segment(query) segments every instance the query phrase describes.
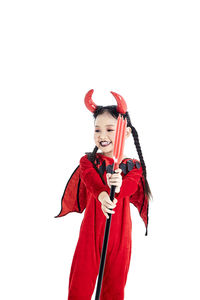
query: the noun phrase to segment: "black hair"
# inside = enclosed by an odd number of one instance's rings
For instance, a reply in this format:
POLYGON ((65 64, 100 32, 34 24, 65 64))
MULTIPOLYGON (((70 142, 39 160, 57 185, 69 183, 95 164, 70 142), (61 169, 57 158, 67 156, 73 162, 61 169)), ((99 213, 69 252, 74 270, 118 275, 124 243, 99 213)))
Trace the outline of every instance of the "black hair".
MULTIPOLYGON (((140 146, 138 134, 134 126, 132 125, 128 111, 124 114, 121 114, 123 117, 127 119, 127 127, 129 127, 133 130, 131 131, 134 141, 141 165, 142 167, 143 173, 145 180, 145 193, 149 201, 150 197, 153 198, 152 195, 147 179, 147 177, 146 166, 143 158, 142 151, 140 146)), ((96 119, 97 116, 103 114, 104 112, 108 112, 109 113, 116 119, 118 118, 119 114, 119 112, 117 110, 117 106, 115 105, 112 105, 108 106, 97 106, 97 107, 93 114, 94 119, 96 119)), ((88 158, 93 164, 95 167, 94 163, 96 156, 97 150, 98 152, 98 148, 96 145, 92 152, 86 152, 85 154, 89 155, 88 156, 88 158)), ((96 168, 95 168, 95 169, 99 170, 96 168)))

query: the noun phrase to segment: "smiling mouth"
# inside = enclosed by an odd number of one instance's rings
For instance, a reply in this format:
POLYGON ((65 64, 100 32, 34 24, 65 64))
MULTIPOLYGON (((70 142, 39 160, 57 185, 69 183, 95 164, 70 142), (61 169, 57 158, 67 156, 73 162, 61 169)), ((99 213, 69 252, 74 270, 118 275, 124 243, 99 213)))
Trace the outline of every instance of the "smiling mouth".
POLYGON ((106 147, 112 143, 110 142, 100 142, 100 144, 102 147, 106 147))

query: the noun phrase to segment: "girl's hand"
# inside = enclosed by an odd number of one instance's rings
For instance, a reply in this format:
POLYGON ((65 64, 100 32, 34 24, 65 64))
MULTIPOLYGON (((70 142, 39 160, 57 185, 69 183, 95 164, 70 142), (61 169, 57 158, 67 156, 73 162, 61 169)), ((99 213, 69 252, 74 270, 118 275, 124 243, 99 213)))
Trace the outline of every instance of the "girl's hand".
POLYGON ((120 192, 120 190, 122 183, 122 178, 121 174, 122 170, 119 168, 115 170, 115 173, 111 174, 112 173, 107 173, 106 175, 107 179, 107 183, 109 187, 110 189, 112 184, 116 186, 115 192, 118 193, 120 192))
POLYGON ((115 197, 112 203, 112 201, 111 201, 109 196, 107 192, 105 191, 104 191, 99 194, 98 199, 101 203, 101 208, 104 214, 108 219, 109 217, 110 216, 106 213, 110 213, 114 214, 116 212, 112 210, 109 209, 117 207, 116 206, 116 204, 118 200, 115 197))

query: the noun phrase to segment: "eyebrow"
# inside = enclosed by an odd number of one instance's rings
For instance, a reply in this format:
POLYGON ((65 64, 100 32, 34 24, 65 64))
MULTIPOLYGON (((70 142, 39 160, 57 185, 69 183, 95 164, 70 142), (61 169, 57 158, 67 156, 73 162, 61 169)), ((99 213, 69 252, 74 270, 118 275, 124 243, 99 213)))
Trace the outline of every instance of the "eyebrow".
MULTIPOLYGON (((113 124, 108 124, 105 126, 116 126, 113 124)), ((95 127, 99 127, 101 126, 95 125, 95 127)))

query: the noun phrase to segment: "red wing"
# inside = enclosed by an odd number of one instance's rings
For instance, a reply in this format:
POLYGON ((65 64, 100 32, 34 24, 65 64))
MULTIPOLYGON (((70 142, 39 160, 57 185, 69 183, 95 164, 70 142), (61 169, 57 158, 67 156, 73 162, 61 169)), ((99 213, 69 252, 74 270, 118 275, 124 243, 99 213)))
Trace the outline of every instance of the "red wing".
POLYGON ((61 217, 71 212, 75 212, 82 213, 86 206, 87 196, 87 191, 85 185, 80 178, 80 167, 78 166, 74 171, 71 176, 66 185, 61 201, 61 209, 60 213, 56 216, 54 217, 61 217))
POLYGON ((132 195, 130 197, 130 203, 134 204, 134 205, 138 210, 139 213, 145 224, 145 225, 147 229, 148 219, 148 202, 147 195, 145 195, 144 190, 144 180, 142 176, 138 184, 138 188, 136 192, 132 195))

